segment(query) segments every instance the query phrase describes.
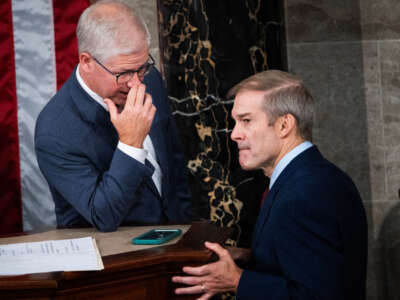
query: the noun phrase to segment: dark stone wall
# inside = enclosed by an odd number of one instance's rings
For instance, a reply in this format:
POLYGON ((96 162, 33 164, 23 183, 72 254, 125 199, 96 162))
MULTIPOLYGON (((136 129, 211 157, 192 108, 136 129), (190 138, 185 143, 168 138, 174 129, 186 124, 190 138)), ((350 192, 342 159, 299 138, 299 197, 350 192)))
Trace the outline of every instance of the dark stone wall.
POLYGON ((323 1, 307 0, 285 0, 285 7, 287 34, 288 70, 302 77, 316 100, 316 114, 313 133, 315 142, 324 156, 336 164, 351 176, 360 192, 367 212, 369 237, 367 285, 367 300, 400 300, 400 255, 396 254, 400 240, 400 224, 398 220, 400 212, 400 201, 398 194, 400 179, 400 53, 400 2, 396 0, 352 0, 323 1))
POLYGON ((190 185, 193 196, 193 209, 196 219, 210 219, 220 225, 237 228, 239 244, 243 246, 249 246, 254 225, 258 214, 261 197, 269 180, 259 171, 249 172, 242 171, 238 163, 237 146, 229 137, 234 124, 230 116, 233 100, 225 97, 230 88, 243 79, 257 72, 271 68, 284 68, 283 36, 281 1, 251 0, 222 0, 216 1, 194 0, 159 0, 160 41, 162 66, 168 89, 170 104, 180 132, 190 172, 190 185))

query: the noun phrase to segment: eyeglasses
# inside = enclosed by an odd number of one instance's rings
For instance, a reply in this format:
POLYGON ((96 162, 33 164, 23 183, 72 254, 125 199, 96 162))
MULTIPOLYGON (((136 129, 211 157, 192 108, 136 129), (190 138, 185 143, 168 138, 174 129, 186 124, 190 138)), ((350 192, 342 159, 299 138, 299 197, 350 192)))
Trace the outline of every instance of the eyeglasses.
POLYGON ((149 59, 146 63, 141 66, 136 70, 129 70, 119 73, 115 73, 111 71, 101 63, 94 57, 93 58, 95 61, 109 73, 114 76, 115 76, 117 85, 118 84, 122 84, 127 82, 132 79, 132 78, 136 72, 138 76, 141 81, 144 79, 145 75, 147 75, 151 70, 155 64, 155 62, 151 55, 149 53, 149 59))

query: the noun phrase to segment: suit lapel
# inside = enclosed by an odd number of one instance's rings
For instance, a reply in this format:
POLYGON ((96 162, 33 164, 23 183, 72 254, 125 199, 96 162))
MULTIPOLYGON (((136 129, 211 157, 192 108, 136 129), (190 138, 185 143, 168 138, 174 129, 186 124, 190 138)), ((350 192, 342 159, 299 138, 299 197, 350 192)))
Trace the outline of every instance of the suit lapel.
MULTIPOLYGON (((162 191, 166 191, 167 190, 164 186, 165 182, 169 180, 165 180, 168 173, 166 168, 167 162, 168 161, 166 156, 165 143, 163 139, 163 129, 161 128, 161 124, 159 120, 159 115, 157 112, 156 115, 149 133, 155 152, 156 156, 155 158, 161 169, 162 175, 162 191)), ((159 195, 157 188, 156 190, 158 195, 159 195)))
POLYGON ((261 232, 261 231, 269 217, 272 207, 274 203, 279 189, 275 181, 275 183, 272 188, 267 195, 266 199, 265 199, 258 218, 256 224, 253 235, 252 246, 253 247, 255 247, 259 239, 258 238, 261 232))
POLYGON ((77 66, 73 72, 69 80, 68 92, 70 93, 72 101, 74 105, 76 110, 80 113, 82 119, 86 121, 91 123, 96 124, 97 120, 101 120, 100 116, 101 110, 105 111, 102 113, 107 113, 99 104, 86 93, 79 83, 75 75, 77 66))
MULTIPOLYGON (((96 131, 101 131, 101 136, 107 139, 107 145, 111 146, 114 152, 118 142, 118 134, 109 118, 109 113, 99 104, 86 93, 80 85, 76 78, 75 72, 77 67, 74 70, 69 82, 70 86, 69 90, 71 94, 72 101, 83 119, 92 124, 92 125, 96 131)), ((165 147, 165 143, 163 140, 163 129, 161 126, 160 115, 162 112, 158 110, 159 108, 155 102, 153 103, 157 106, 157 111, 151 128, 149 134, 153 144, 156 155, 156 159, 161 169, 163 176, 162 185, 168 180, 164 180, 164 178, 168 172, 166 165, 167 160, 165 147)), ((149 188, 159 197, 161 197, 151 177, 147 181, 149 188)), ((152 94, 150 87, 148 93, 152 94)), ((163 185, 162 189, 167 190, 163 185)))
POLYGON ((108 158, 112 158, 112 153, 114 152, 118 142, 118 134, 110 120, 109 113, 98 103, 85 92, 77 80, 75 73, 76 72, 76 67, 67 84, 65 86, 70 94, 72 101, 71 101, 74 108, 80 115, 81 119, 88 123, 94 131, 93 140, 90 140, 92 146, 97 148, 96 151, 97 159, 96 164, 104 170, 108 168, 110 162, 108 158))
MULTIPOLYGON (((149 177, 148 180, 145 181, 148 186, 153 193, 158 197, 160 197, 160 195, 155 184, 152 179, 152 177, 149 177)), ((150 168, 154 171, 154 167, 149 160, 146 159, 145 161, 145 165, 150 168)))
POLYGON ((165 142, 163 141, 163 137, 162 132, 163 130, 159 121, 159 117, 157 113, 156 114, 156 115, 149 133, 149 135, 153 144, 155 152, 157 157, 155 158, 160 166, 163 173, 164 175, 165 169, 164 171, 166 159, 165 142))
POLYGON ((260 235, 264 226, 266 226, 267 222, 274 204, 278 197, 279 191, 282 185, 288 181, 293 173, 297 170, 303 168, 301 167, 305 165, 316 161, 323 158, 316 146, 313 146, 301 153, 296 157, 286 166, 282 172, 278 177, 272 187, 265 200, 259 216, 257 220, 256 225, 254 231, 252 243, 252 247, 256 246, 259 240, 260 235))

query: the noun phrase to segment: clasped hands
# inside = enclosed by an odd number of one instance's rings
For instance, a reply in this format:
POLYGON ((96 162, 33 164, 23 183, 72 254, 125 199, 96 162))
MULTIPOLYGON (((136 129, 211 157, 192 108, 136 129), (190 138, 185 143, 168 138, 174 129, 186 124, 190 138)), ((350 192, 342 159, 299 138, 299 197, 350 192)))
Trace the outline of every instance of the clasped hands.
POLYGON ((118 133, 121 142, 137 148, 143 148, 143 143, 150 130, 156 111, 156 109, 152 102, 152 98, 151 95, 145 92, 146 88, 144 84, 140 83, 132 86, 128 93, 125 105, 122 111, 120 113, 113 101, 109 99, 104 100, 109 110, 111 121, 118 133))
POLYGON ((177 288, 175 291, 176 294, 203 294, 198 300, 205 300, 210 298, 214 295, 218 293, 231 291, 236 292, 243 269, 238 268, 228 250, 215 243, 205 242, 206 247, 217 254, 220 259, 216 262, 197 267, 184 267, 182 271, 190 276, 174 276, 172 279, 173 282, 188 285, 188 287, 177 288))

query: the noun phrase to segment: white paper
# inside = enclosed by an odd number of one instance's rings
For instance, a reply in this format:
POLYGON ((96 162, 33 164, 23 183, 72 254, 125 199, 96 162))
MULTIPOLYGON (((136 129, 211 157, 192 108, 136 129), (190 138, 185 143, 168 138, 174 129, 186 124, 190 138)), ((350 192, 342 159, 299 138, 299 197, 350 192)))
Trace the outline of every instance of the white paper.
POLYGON ((0 275, 16 275, 45 272, 62 271, 76 271, 99 270, 105 269, 94 239, 91 237, 61 240, 51 240, 39 242, 24 243, 0 245, 0 275))

